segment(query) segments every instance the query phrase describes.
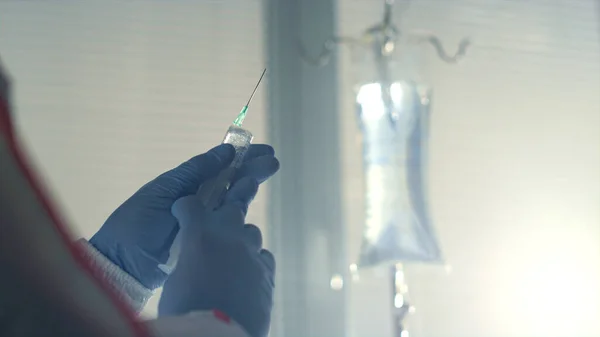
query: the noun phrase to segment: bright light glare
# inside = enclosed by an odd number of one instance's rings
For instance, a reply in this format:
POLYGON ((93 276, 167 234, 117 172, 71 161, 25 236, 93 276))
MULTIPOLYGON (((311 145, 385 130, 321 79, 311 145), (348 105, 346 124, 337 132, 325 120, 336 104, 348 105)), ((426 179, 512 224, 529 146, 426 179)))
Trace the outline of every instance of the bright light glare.
POLYGON ((377 83, 364 84, 359 90, 356 99, 361 106, 363 118, 370 119, 380 119, 385 113, 385 109, 384 104, 382 100, 381 93, 381 85, 377 83))
POLYGON ((510 275, 506 290, 513 290, 506 299, 507 292, 503 292, 496 295, 504 298, 498 302, 505 308, 510 308, 513 324, 523 330, 529 335, 562 336, 599 336, 590 332, 597 330, 599 308, 598 301, 600 297, 597 267, 586 262, 590 260, 585 251, 576 246, 585 247, 585 239, 581 238, 577 240, 562 233, 551 233, 558 236, 549 240, 550 233, 545 233, 546 237, 535 244, 536 251, 529 254, 524 261, 514 260, 512 264, 518 264, 519 275, 510 275))
POLYGON ((395 273, 395 283, 397 287, 401 286, 404 282, 404 275, 403 271, 399 270, 398 269, 395 273))
POLYGON ((520 290, 521 306, 520 310, 529 315, 539 317, 541 321, 550 320, 564 321, 571 319, 576 322, 576 318, 572 317, 574 312, 580 312, 593 311, 593 305, 590 305, 590 299, 598 296, 594 292, 595 285, 589 283, 589 277, 581 270, 585 270, 585 266, 578 266, 576 261, 557 258, 557 260, 549 261, 545 264, 533 265, 529 271, 523 273, 520 290))
POLYGON ((399 106, 401 105, 404 92, 403 91, 402 85, 399 83, 393 83, 390 88, 390 92, 392 100, 394 104, 394 105, 399 106))
POLYGON ((407 330, 403 330, 401 333, 400 337, 409 337, 409 332, 407 330))
POLYGON ((404 304, 404 296, 401 294, 396 294, 394 298, 394 306, 397 308, 401 308, 404 304))
MULTIPOLYGON (((376 120, 382 118, 385 113, 385 106, 382 99, 382 86, 378 83, 369 83, 371 84, 366 84, 360 87, 356 99, 357 103, 361 105, 363 118, 371 120, 376 120)), ((403 89, 401 84, 396 82, 391 85, 390 92, 393 104, 397 107, 401 105, 404 94, 403 89)))
POLYGON ((343 279, 341 275, 335 275, 331 278, 330 283, 330 285, 331 289, 336 290, 341 290, 343 287, 343 279))

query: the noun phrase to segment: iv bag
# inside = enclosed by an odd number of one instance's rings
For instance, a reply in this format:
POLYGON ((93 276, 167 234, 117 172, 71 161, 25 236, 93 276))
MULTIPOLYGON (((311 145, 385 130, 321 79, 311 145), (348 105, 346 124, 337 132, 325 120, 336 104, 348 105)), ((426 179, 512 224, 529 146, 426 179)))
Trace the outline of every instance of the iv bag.
POLYGON ((412 82, 394 82, 387 87, 382 87, 382 83, 374 82, 361 85, 356 96, 360 127, 363 138, 363 160, 365 176, 365 188, 366 216, 359 264, 364 267, 373 266, 387 262, 442 262, 442 256, 430 217, 425 182, 430 99, 430 91, 412 82))

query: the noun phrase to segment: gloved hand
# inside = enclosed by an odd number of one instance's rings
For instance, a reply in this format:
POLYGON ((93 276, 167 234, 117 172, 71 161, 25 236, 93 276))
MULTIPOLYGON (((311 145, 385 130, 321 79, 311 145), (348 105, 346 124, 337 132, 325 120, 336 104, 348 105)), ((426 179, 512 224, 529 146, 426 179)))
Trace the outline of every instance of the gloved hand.
POLYGON ((226 314, 239 324, 253 337, 264 337, 268 335, 273 298, 275 261, 273 256, 269 251, 262 249, 262 238, 260 230, 252 225, 244 225, 244 208, 257 191, 258 183, 253 178, 244 178, 235 183, 227 194, 221 207, 213 211, 207 210, 202 206, 200 198, 196 195, 181 198, 173 205, 173 213, 180 223, 182 232, 182 244, 178 264, 164 286, 158 309, 160 316, 182 315, 195 311, 218 310, 226 314))
MULTIPOLYGON (((232 145, 222 144, 201 155, 195 157, 175 168, 162 174, 145 185, 119 207, 107 220, 98 232, 91 238, 90 243, 106 257, 149 289, 159 288, 169 276, 157 266, 167 261, 170 248, 179 229, 177 219, 171 214, 171 207, 176 200, 185 196, 195 194, 201 184, 214 177, 232 162, 235 152, 232 145)), ((258 182, 263 182, 278 170, 279 164, 275 157, 273 148, 267 145, 251 145, 248 151, 243 165, 238 172, 236 179, 249 177, 258 182)), ((238 206, 245 212, 251 199, 245 199, 247 204, 238 206)))

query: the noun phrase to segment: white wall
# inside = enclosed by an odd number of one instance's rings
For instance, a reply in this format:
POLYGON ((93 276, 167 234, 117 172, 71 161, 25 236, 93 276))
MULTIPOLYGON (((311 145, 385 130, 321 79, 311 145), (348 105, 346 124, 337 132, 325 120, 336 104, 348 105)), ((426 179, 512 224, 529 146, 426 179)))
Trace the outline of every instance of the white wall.
MULTIPOLYGON (((452 273, 447 274, 443 268, 411 266, 408 271, 409 290, 417 310, 408 323, 412 337, 600 336, 600 154, 600 61, 597 8, 593 0, 563 1, 468 1, 412 0, 401 27, 430 29, 438 33, 451 50, 464 35, 471 35, 474 45, 461 66, 448 66, 437 60, 431 48, 427 49, 423 72, 435 90, 433 103, 429 179, 433 216, 448 263, 452 265, 452 273)), ((348 51, 342 51, 343 104, 347 117, 344 121, 346 213, 350 228, 350 257, 357 258, 363 212, 356 204, 362 204, 360 147, 357 141, 352 89, 351 63, 348 51)), ((371 271, 362 273, 360 282, 352 284, 349 297, 349 328, 353 337, 383 337, 391 335, 390 306, 390 287, 387 278, 380 278, 371 271)), ((341 34, 355 34, 380 19, 383 1, 339 0, 341 34)))
MULTIPOLYGON (((38 2, 0 1, 0 55, 15 81, 15 102, 19 126, 33 158, 76 232, 87 237, 93 234, 116 207, 148 180, 219 143, 226 129, 247 99, 263 68, 262 8, 259 1, 191 1, 173 2, 139 1, 82 1, 38 2)), ((255 134, 255 142, 265 142, 265 126, 264 91, 259 91, 245 124, 255 134)), ((249 213, 249 221, 261 226, 265 225, 265 193, 261 191, 249 213)), ((149 313, 154 313, 155 300, 150 306, 149 313)))

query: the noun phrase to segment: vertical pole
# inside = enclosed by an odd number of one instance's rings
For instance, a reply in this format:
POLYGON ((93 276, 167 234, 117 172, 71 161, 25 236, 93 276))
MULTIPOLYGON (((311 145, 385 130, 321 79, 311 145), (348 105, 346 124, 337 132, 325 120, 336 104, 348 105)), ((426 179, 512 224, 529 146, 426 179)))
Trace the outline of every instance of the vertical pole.
POLYGON ((393 337, 403 337, 407 336, 406 326, 404 321, 410 311, 410 304, 407 299, 405 278, 403 264, 398 263, 390 267, 391 274, 390 272, 392 287, 392 307, 393 337))
POLYGON ((281 170, 270 183, 269 214, 269 243, 277 259, 276 302, 271 335, 275 337, 304 337, 308 336, 345 337, 345 316, 344 289, 334 291, 330 285, 331 278, 337 274, 345 275, 346 266, 343 241, 345 239, 341 208, 340 146, 339 142, 337 64, 335 57, 327 66, 316 68, 305 64, 298 53, 298 43, 300 39, 309 51, 319 52, 324 40, 335 34, 335 0, 265 0, 267 48, 269 140, 274 147, 281 162, 281 170))

